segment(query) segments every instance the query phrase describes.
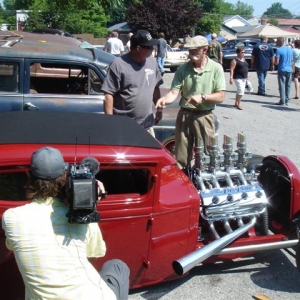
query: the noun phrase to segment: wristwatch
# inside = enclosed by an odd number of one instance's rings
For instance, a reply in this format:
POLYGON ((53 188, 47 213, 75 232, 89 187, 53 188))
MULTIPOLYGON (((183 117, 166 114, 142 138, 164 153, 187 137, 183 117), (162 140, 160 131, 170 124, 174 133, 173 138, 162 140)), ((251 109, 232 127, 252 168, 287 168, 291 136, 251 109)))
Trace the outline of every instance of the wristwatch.
POLYGON ((204 103, 206 99, 206 95, 205 94, 201 94, 202 102, 203 103, 204 103))

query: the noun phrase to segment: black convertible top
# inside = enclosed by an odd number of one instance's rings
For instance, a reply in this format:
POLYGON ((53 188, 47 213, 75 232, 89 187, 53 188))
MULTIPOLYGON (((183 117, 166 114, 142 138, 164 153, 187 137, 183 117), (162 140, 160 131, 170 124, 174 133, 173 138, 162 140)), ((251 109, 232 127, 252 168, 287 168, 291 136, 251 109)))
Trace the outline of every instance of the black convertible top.
POLYGON ((10 112, 0 113, 0 144, 63 144, 96 145, 127 146, 153 148, 162 148, 161 144, 131 118, 122 116, 115 116, 92 113, 66 112, 38 111, 18 111, 10 112))

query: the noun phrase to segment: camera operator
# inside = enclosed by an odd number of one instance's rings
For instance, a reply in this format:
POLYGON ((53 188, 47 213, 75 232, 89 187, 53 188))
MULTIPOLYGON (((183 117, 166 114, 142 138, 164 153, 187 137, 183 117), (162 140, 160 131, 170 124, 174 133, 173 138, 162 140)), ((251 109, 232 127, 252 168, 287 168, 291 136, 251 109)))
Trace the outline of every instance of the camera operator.
MULTIPOLYGON (((67 179, 66 164, 59 150, 49 147, 43 147, 33 153, 31 158, 30 175, 26 188, 26 197, 34 200, 30 203, 13 209, 9 209, 3 214, 2 225, 6 235, 6 246, 13 252, 25 285, 25 299, 84 299, 94 300, 128 299, 129 277, 129 269, 125 263, 117 259, 108 261, 104 264, 100 275, 87 259, 105 256, 106 246, 97 223, 81 224, 69 224, 66 215, 69 209, 65 200, 67 179)), ((103 184, 98 181, 98 188, 104 189, 103 184)))

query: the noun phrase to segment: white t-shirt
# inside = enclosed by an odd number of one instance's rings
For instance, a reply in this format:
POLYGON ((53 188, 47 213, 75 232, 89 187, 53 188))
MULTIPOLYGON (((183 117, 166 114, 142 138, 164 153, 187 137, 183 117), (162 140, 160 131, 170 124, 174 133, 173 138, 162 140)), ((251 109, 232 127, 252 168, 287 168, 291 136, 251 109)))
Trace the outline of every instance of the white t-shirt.
POLYGON ((124 52, 124 47, 122 42, 119 38, 115 37, 110 37, 106 43, 105 47, 106 51, 114 55, 121 55, 121 52, 124 52))

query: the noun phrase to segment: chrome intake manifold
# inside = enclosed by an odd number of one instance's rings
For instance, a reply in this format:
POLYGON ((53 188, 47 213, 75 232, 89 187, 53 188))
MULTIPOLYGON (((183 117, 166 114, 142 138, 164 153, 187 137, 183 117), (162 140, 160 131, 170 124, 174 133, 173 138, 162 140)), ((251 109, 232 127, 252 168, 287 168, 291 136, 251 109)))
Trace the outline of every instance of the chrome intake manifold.
POLYGON ((216 240, 220 237, 214 224, 221 221, 227 234, 232 232, 230 221, 234 220, 239 228, 244 225, 243 218, 254 216, 258 217, 266 211, 267 202, 267 198, 264 191, 257 181, 255 170, 249 170, 249 161, 252 157, 252 153, 248 150, 245 135, 238 134, 237 150, 233 152, 232 139, 228 136, 224 135, 223 150, 221 154, 218 145, 217 137, 211 138, 208 147, 208 156, 204 152, 204 148, 202 140, 197 139, 195 142, 194 151, 195 162, 191 171, 191 178, 199 193, 201 200, 201 205, 200 209, 201 217, 208 222, 210 230, 216 240))

